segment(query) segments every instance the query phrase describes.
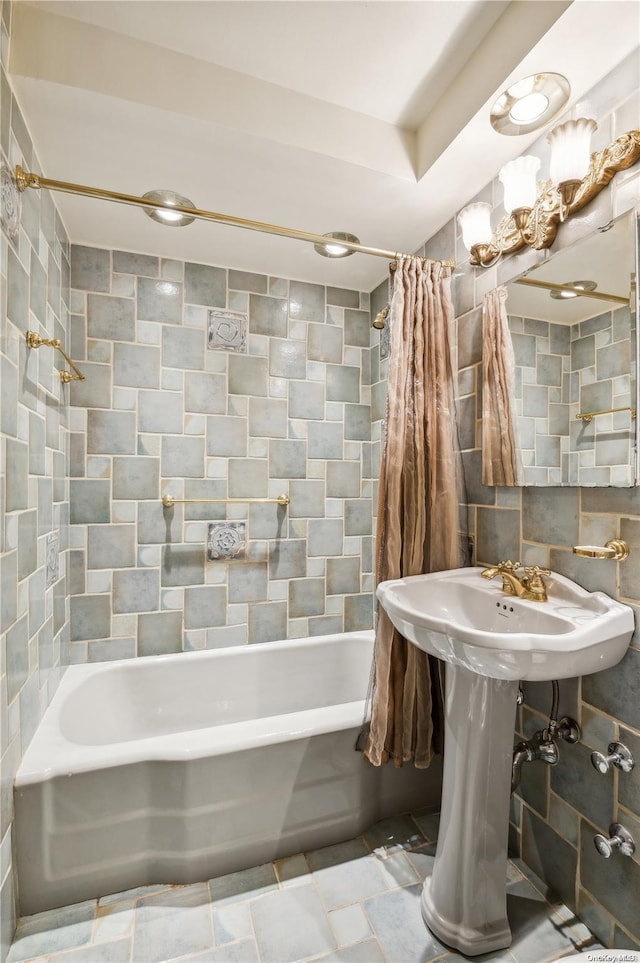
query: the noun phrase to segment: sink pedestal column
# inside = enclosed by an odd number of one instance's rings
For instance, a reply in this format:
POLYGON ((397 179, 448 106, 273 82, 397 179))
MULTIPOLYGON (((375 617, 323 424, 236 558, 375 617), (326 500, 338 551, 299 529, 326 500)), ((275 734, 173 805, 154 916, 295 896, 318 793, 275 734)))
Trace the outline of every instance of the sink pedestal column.
POLYGON ((512 941, 506 913, 506 873, 512 756, 518 683, 479 675, 463 667, 446 663, 445 743, 442 804, 436 856, 432 874, 425 882, 421 901, 423 917, 428 927, 445 943, 471 956, 507 947, 512 941))

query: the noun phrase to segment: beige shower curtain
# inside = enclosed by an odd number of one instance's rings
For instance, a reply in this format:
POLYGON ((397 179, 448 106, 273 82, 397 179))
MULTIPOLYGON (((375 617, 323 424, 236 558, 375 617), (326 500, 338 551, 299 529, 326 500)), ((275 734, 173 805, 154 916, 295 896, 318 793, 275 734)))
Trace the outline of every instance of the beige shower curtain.
POLYGON ((517 416, 515 408, 515 363, 506 307, 507 291, 503 285, 485 294, 483 301, 483 385, 482 446, 483 484, 490 486, 516 486, 522 484, 522 469, 517 438, 517 416))
MULTIPOLYGON (((454 367, 451 356, 450 331, 454 319, 450 287, 451 268, 437 262, 408 258, 397 261, 390 313, 390 351, 386 424, 379 488, 376 545, 376 583, 388 579, 453 568, 461 564, 459 545, 459 497, 461 478, 454 401, 454 367)), ((391 760, 397 767, 412 759, 417 768, 427 768, 441 740, 441 702, 438 663, 404 639, 392 626, 383 609, 378 605, 371 720, 364 753, 375 766, 391 760)))

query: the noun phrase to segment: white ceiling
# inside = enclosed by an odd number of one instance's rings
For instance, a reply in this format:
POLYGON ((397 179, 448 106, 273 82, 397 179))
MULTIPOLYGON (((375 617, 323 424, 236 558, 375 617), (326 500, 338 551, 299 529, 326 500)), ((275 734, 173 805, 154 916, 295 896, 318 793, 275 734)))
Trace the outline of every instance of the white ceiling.
MULTIPOLYGON (((18 0, 14 2, 9 71, 45 176, 136 195, 155 188, 171 188, 191 198, 197 207, 319 234, 336 229, 354 233, 368 246, 407 253, 415 250, 486 184, 505 161, 523 152, 537 136, 504 137, 493 132, 487 119, 491 103, 507 84, 542 69, 565 73, 572 86, 572 105, 636 47, 640 38, 638 0, 310 0, 46 0, 34 3, 18 0)), ((149 253, 370 291, 387 275, 386 260, 359 254, 339 261, 320 258, 307 243, 200 221, 184 229, 170 229, 150 221, 138 209, 57 193, 56 201, 73 242, 149 253)))

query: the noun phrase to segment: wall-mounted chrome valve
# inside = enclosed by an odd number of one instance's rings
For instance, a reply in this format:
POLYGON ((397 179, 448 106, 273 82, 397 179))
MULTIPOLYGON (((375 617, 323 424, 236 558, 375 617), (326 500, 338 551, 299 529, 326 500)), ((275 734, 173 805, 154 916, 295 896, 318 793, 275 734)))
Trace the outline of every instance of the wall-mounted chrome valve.
POLYGON ((592 764, 600 773, 605 774, 609 772, 612 765, 624 772, 630 772, 634 767, 634 759, 629 749, 621 743, 613 742, 608 745, 608 756, 596 751, 591 754, 591 760, 592 764))
POLYGON ((631 835, 624 827, 617 823, 613 823, 609 828, 610 838, 605 837, 603 834, 597 834, 593 837, 595 846, 598 852, 602 857, 607 858, 611 857, 614 849, 619 849, 622 854, 626 856, 632 856, 635 851, 635 843, 631 835))

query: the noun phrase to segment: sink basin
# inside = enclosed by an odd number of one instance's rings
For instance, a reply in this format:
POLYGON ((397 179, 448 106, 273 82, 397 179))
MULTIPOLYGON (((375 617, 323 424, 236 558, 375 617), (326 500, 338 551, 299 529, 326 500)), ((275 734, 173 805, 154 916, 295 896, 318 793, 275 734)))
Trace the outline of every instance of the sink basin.
POLYGON ((579 676, 605 669, 619 662, 627 649, 634 628, 633 610, 600 592, 590 593, 562 575, 546 576, 548 602, 530 601, 503 594, 501 575, 490 581, 481 577, 482 568, 476 567, 415 576, 379 583, 377 595, 395 628, 411 643, 445 662, 444 761, 441 819, 434 868, 424 883, 421 904, 425 924, 445 943, 472 957, 509 947, 512 937, 506 911, 507 848, 512 760, 518 686, 518 680, 540 681, 579 676))
POLYGON ((376 594, 395 627, 416 646, 446 662, 463 666, 476 673, 498 679, 538 681, 580 676, 605 669, 619 662, 628 647, 634 625, 633 610, 600 592, 590 593, 566 577, 555 573, 546 577, 548 602, 535 602, 503 594, 500 574, 491 581, 481 577, 482 568, 474 567, 414 576, 380 583, 376 594))

